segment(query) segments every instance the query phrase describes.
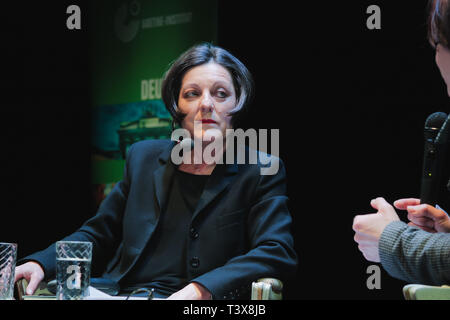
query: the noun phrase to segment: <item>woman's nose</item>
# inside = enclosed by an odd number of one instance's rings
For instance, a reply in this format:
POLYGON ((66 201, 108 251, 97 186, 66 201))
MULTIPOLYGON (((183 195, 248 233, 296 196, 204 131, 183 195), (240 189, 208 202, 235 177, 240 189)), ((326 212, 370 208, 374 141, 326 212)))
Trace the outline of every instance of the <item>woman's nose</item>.
POLYGON ((214 105, 212 97, 207 93, 205 93, 202 97, 201 101, 200 102, 200 107, 201 111, 205 113, 212 112, 214 105))

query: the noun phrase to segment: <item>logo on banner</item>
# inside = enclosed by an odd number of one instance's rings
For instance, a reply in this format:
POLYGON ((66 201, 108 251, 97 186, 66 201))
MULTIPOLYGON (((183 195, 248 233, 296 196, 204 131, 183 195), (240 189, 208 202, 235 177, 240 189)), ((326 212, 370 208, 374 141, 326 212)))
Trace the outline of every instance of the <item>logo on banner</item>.
POLYGON ((190 23, 192 20, 192 12, 186 12, 178 13, 162 16, 154 16, 138 18, 142 11, 140 1, 134 0, 133 1, 124 3, 117 9, 114 20, 114 27, 116 35, 122 42, 126 43, 132 41, 137 35, 140 29, 146 30, 147 29, 190 23))
POLYGON ((125 3, 120 6, 117 11, 115 17, 114 22, 115 32, 119 39, 123 42, 129 42, 134 39, 137 34, 140 27, 141 21, 136 18, 139 14, 141 9, 139 1, 133 1, 130 3, 125 3))

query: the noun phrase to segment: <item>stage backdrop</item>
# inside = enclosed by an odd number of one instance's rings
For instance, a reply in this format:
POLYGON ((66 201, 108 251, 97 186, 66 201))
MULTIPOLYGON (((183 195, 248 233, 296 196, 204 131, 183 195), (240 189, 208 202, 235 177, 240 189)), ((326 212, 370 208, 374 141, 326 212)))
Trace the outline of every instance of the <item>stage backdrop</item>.
POLYGON ((121 181, 126 153, 131 144, 144 139, 159 139, 170 138, 171 126, 171 119, 161 99, 161 84, 163 76, 169 66, 180 54, 193 45, 204 41, 217 43, 217 1, 149 0, 118 1, 103 0, 91 2, 89 18, 91 29, 92 117, 91 125, 92 147, 92 179, 97 207, 117 181, 121 181))

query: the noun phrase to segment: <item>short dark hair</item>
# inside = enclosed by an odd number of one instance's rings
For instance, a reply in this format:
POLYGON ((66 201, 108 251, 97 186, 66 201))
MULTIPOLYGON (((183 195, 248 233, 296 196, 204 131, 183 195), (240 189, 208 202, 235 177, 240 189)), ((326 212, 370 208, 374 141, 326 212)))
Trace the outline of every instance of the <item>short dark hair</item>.
POLYGON ((208 43, 202 43, 192 47, 182 54, 178 59, 174 61, 164 77, 161 89, 162 99, 167 109, 172 116, 174 121, 180 125, 186 114, 181 113, 178 108, 178 99, 181 88, 182 79, 186 72, 192 68, 212 61, 220 65, 228 70, 231 76, 236 94, 237 102, 236 107, 230 111, 231 119, 231 123, 234 128, 241 116, 250 103, 254 90, 254 84, 253 79, 249 71, 243 63, 226 50, 208 43))
POLYGON ((428 16, 427 23, 428 21, 428 39, 433 47, 438 43, 448 48, 450 45, 450 10, 448 0, 429 0, 427 8, 428 16))

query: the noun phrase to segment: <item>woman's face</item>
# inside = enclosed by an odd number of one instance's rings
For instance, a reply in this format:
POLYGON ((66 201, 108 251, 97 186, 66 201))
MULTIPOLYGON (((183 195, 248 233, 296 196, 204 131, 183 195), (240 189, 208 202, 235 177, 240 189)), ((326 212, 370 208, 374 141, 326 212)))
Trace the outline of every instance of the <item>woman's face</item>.
POLYGON ((449 97, 450 95, 450 50, 444 46, 440 44, 439 43, 436 47, 436 55, 435 57, 436 63, 440 71, 441 75, 445 82, 447 86, 447 90, 449 97))
POLYGON ((182 127, 188 130, 193 138, 209 141, 211 135, 217 134, 218 129, 224 138, 226 129, 232 128, 230 122, 231 118, 228 114, 236 105, 236 94, 231 76, 227 69, 218 64, 213 62, 191 68, 183 77, 180 91, 178 99, 178 109, 187 116, 182 120, 182 127), (201 130, 194 130, 194 125, 196 129, 201 127, 201 130))

